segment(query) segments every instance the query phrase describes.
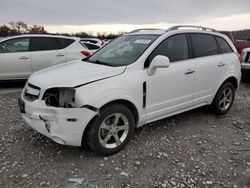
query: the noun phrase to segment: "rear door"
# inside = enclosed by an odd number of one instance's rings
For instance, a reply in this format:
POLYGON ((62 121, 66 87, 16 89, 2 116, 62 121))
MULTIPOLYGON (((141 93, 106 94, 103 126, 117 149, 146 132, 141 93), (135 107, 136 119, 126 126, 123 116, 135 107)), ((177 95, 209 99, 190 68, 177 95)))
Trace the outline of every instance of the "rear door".
POLYGON ((51 37, 32 37, 31 40, 31 63, 33 71, 34 72, 38 71, 45 68, 65 62, 66 61, 66 57, 65 50, 61 48, 57 38, 51 37))
POLYGON ((26 37, 21 37, 19 38, 11 39, 0 43, 0 80, 9 79, 27 79, 32 72, 31 66, 30 63, 30 51, 29 53, 30 38, 26 37))
POLYGON ((215 36, 207 34, 197 33, 191 35, 190 33, 193 52, 195 67, 196 67, 195 86, 194 93, 193 98, 194 96, 194 105, 200 105, 210 103, 217 89, 219 84, 223 78, 225 74, 227 65, 223 60, 220 54, 220 50, 219 50, 215 36))

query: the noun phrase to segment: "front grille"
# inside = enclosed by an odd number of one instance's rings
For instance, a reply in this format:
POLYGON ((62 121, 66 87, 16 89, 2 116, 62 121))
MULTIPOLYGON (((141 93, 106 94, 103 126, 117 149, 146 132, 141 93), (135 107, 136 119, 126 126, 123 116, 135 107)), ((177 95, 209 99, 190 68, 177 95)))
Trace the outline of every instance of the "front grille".
POLYGON ((26 84, 24 92, 24 96, 23 96, 25 100, 32 102, 38 99, 40 94, 40 88, 32 84, 28 83, 29 84, 26 84))

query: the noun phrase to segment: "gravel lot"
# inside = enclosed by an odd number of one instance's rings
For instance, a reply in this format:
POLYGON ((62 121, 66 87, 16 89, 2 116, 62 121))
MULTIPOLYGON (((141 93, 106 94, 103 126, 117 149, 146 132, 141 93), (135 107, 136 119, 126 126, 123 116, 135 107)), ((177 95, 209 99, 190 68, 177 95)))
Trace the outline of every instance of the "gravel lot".
POLYGON ((235 104, 227 115, 218 117, 209 112, 205 107, 185 113, 147 125, 138 130, 134 138, 126 148, 118 154, 108 157, 100 157, 89 151, 78 148, 59 145, 35 133, 26 127, 21 119, 17 104, 17 99, 20 92, 0 93, 0 187, 105 187, 191 187, 250 187, 250 83, 244 83, 237 92, 235 104), (80 178, 71 180, 78 180, 80 184, 69 182, 70 178, 80 178))

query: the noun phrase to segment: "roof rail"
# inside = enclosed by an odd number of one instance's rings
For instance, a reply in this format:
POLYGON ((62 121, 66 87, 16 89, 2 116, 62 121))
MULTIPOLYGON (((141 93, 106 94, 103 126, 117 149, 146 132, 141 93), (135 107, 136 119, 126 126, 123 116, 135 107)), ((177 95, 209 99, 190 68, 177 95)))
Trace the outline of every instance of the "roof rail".
POLYGON ((152 30, 160 30, 156 28, 143 28, 141 29, 137 29, 130 32, 128 33, 134 33, 143 31, 152 30))
POLYGON ((194 28, 198 30, 209 31, 217 32, 216 31, 216 30, 211 28, 199 26, 189 25, 179 25, 171 27, 166 31, 168 31, 177 30, 181 28, 194 28))

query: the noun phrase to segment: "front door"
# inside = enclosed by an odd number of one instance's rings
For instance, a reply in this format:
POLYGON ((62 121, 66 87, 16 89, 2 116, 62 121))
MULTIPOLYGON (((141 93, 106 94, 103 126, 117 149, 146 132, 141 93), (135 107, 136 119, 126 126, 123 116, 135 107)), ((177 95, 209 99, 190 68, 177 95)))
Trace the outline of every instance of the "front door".
POLYGON ((150 76, 147 73, 147 69, 145 69, 146 83, 146 110, 148 122, 152 121, 178 111, 184 110, 192 106, 194 83, 195 67, 193 61, 189 57, 189 53, 187 39, 185 34, 181 34, 170 37, 160 44, 152 53, 148 58, 146 62, 146 68, 156 55, 163 55, 167 56, 170 60, 171 64, 168 68, 158 68, 154 74, 150 76))

